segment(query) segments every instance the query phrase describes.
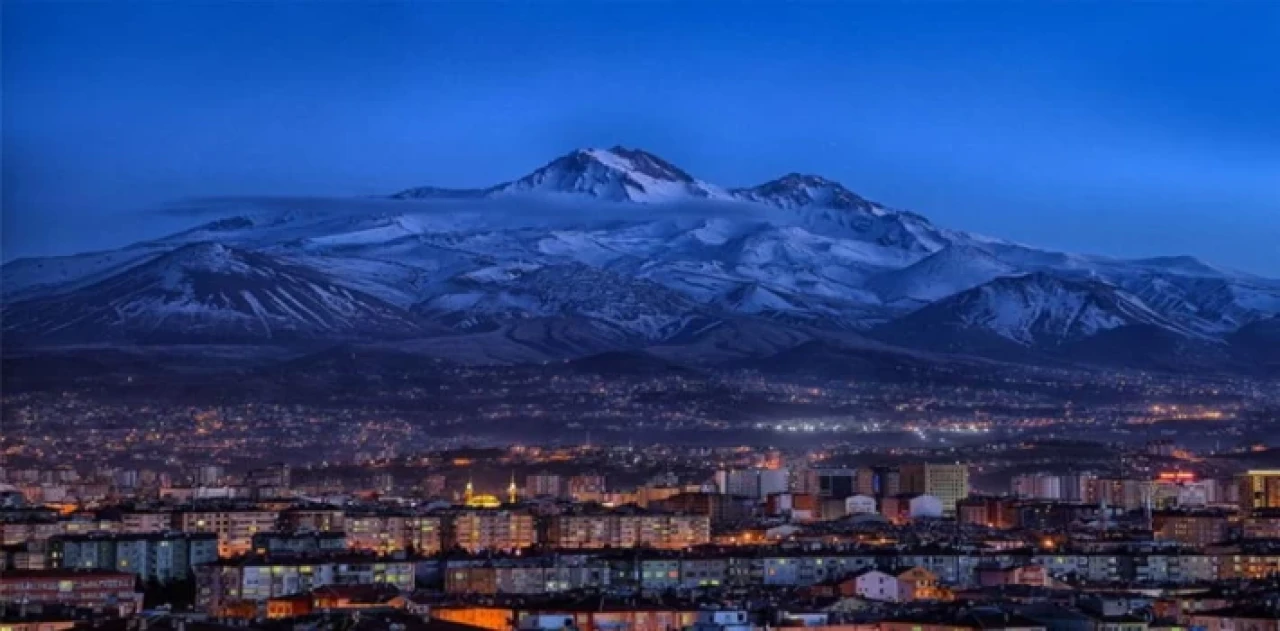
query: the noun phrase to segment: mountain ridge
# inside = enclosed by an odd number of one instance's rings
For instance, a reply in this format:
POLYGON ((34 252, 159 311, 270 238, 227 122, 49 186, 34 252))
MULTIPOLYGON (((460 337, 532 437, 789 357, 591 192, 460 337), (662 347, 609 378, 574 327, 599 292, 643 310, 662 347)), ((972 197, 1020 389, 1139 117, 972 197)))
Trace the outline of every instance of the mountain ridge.
POLYGON ((724 361, 776 352, 784 346, 867 334, 904 349, 1036 361, 1047 354, 1106 364, 1106 345, 1087 342, 1101 335, 1155 341, 1174 349, 1224 343, 1233 332, 1280 315, 1280 281, 1236 273, 1184 255, 1127 260, 1050 251, 934 225, 926 216, 873 202, 823 176, 793 172, 755 186, 730 188, 712 184, 647 151, 619 147, 571 151, 521 177, 481 189, 413 188, 382 198, 222 198, 196 208, 206 221, 183 231, 106 252, 15 261, 3 265, 6 338, 36 345, 92 337, 131 342, 156 340, 147 327, 165 318, 135 302, 135 312, 119 311, 103 284, 140 294, 172 311, 177 288, 163 284, 166 273, 188 284, 183 297, 200 305, 186 316, 187 329, 219 331, 249 343, 338 339, 415 339, 414 346, 439 355, 466 354, 503 361, 547 361, 588 354, 658 349, 666 356, 706 355, 724 361), (75 310, 96 314, 89 327, 78 317, 75 310), (294 307, 284 294, 309 306, 310 312, 294 307), (157 274, 156 260, 170 267, 157 274))
POLYGON ((308 339, 325 335, 360 338, 407 337, 426 334, 428 330, 387 303, 348 288, 311 269, 293 266, 261 253, 243 251, 215 243, 204 242, 185 245, 74 293, 26 300, 5 307, 5 332, 11 338, 47 336, 71 343, 107 340, 168 342, 177 341, 231 342, 308 339))
POLYGON ((934 350, 954 352, 962 349, 1006 345, 1011 352, 1018 346, 1029 351, 1048 352, 1126 326, 1149 326, 1190 338, 1197 337, 1193 332, 1166 320, 1131 295, 1118 288, 1098 280, 1064 278, 1043 271, 1014 276, 1003 276, 933 302, 877 330, 877 336, 883 339, 934 350))

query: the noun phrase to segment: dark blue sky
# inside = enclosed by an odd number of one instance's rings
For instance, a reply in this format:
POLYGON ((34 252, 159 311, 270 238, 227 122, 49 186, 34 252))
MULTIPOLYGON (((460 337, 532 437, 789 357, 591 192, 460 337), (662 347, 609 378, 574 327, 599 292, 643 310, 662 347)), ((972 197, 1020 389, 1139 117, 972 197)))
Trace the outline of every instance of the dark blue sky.
POLYGON ((4 258, 113 246, 159 231, 140 210, 178 197, 237 194, 374 194, 416 185, 482 185, 519 176, 572 147, 624 145, 646 148, 708 180, 727 185, 751 184, 794 170, 823 173, 878 201, 919 211, 940 223, 1054 248, 1127 256, 1188 253, 1242 269, 1280 276, 1280 2, 735 3, 414 2, 400 5, 350 2, 101 2, 5 2, 3 20, 4 140, 4 258))

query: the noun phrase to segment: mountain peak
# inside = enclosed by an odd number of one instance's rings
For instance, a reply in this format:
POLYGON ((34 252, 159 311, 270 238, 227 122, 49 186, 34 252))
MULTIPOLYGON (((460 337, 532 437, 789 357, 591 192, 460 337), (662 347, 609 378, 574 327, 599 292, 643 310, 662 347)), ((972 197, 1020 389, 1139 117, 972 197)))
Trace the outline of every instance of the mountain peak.
POLYGON ((831 186, 845 189, 840 183, 815 174, 810 174, 795 172, 791 172, 773 181, 790 185, 794 185, 831 186))
POLYGON ((211 242, 186 244, 143 264, 132 267, 65 296, 39 297, 15 304, 6 314, 5 333, 28 343, 79 343, 103 340, 136 343, 208 342, 237 343, 326 338, 397 338, 420 334, 423 330, 414 316, 373 296, 340 284, 319 270, 288 263, 258 252, 251 252, 211 242))
POLYGON ((731 192, 738 198, 789 209, 808 207, 822 207, 843 210, 853 210, 878 215, 888 212, 880 205, 868 200, 851 191, 840 183, 817 175, 792 172, 754 187, 735 189, 731 192))
POLYGON ((496 195, 530 193, 569 193, 610 201, 657 202, 693 198, 729 198, 728 194, 717 187, 699 180, 667 161, 647 151, 615 146, 608 149, 589 148, 577 149, 558 158, 520 179, 494 187, 489 193, 496 195))
POLYGON ((854 193, 839 182, 814 174, 792 172, 754 187, 727 190, 699 179, 656 154, 642 149, 615 145, 608 148, 586 147, 575 149, 552 160, 524 177, 485 189, 453 189, 425 186, 404 190, 390 197, 400 199, 444 198, 451 199, 500 196, 514 194, 568 194, 610 201, 625 201, 647 203, 699 199, 739 200, 760 203, 786 209, 817 208, 853 211, 878 217, 891 214, 889 210, 854 193))
POLYGON ((607 169, 625 173, 639 173, 656 179, 677 182, 692 183, 696 181, 691 175, 655 154, 639 149, 629 149, 620 145, 616 145, 608 149, 586 148, 576 150, 551 163, 555 164, 563 160, 580 168, 584 168, 593 162, 607 169))
POLYGON ((1170 337, 1244 346, 1258 359, 1275 348, 1248 336, 1263 323, 1226 341, 1240 326, 1280 314, 1280 280, 1211 271, 1197 258, 1169 257, 1132 260, 1054 252, 943 228, 915 214, 869 202, 832 179, 803 171, 780 172, 775 180, 729 193, 640 148, 572 148, 521 179, 472 190, 425 188, 405 197, 478 197, 476 202, 419 204, 352 198, 223 198, 192 200, 165 212, 208 222, 180 233, 100 253, 7 262, 3 267, 4 335, 28 344, 81 344, 87 341, 183 343, 304 342, 416 338, 415 349, 469 362, 525 362, 609 350, 651 347, 665 354, 707 361, 771 352, 814 338, 844 339, 856 329, 916 348, 1016 360, 1072 357, 1077 342, 1093 349, 1170 337), (532 197, 591 199, 573 211, 532 197), (664 209, 636 204, 659 201, 678 202, 664 209), (701 197, 730 203, 697 203, 701 197))
POLYGON ((985 249, 968 244, 950 243, 943 248, 906 267, 885 273, 872 280, 870 284, 883 298, 891 302, 905 298, 930 302, 987 283, 1004 276, 1017 273, 1016 268, 1001 262, 985 249))
POLYGON ((484 189, 457 189, 427 185, 404 190, 392 195, 392 199, 471 199, 484 197, 486 192, 484 189))
POLYGON ((889 340, 920 345, 949 352, 966 352, 996 340, 1026 348, 1053 349, 1115 328, 1137 325, 1148 325, 1186 335, 1187 331, 1154 312, 1137 298, 1107 283, 1089 279, 1066 278, 1052 273, 1037 271, 1028 274, 1002 277, 936 301, 881 328, 880 332, 889 340))

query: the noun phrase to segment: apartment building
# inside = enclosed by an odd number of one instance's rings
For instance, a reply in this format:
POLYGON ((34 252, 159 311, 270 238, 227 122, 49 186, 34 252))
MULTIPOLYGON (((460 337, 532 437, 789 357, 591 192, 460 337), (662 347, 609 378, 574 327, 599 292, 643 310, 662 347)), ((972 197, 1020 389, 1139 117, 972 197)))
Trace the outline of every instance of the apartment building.
POLYGON ((252 550, 253 536, 260 532, 270 532, 276 530, 279 513, 275 511, 255 509, 224 509, 192 510, 181 512, 178 521, 181 531, 189 533, 212 533, 218 536, 219 556, 228 557, 244 554, 252 550))
POLYGON ((194 567, 215 561, 218 557, 218 539, 213 533, 170 533, 124 534, 66 535, 53 538, 50 542, 49 565, 53 568, 82 570, 86 569, 109 570, 134 574, 144 581, 156 581, 162 583, 184 580, 192 576, 194 567))
POLYGON ((645 512, 632 512, 612 511, 554 516, 548 520, 547 543, 559 548, 568 549, 627 548, 641 546, 662 549, 681 549, 710 542, 710 515, 645 512))
POLYGON ((449 547, 457 547, 473 552, 488 550, 515 550, 530 547, 538 543, 537 531, 533 515, 524 511, 477 509, 454 511, 443 518, 443 542, 449 547))
POLYGON ((945 514, 955 516, 958 502, 969 496, 969 473, 968 466, 963 464, 942 464, 920 463, 904 465, 899 469, 901 491, 905 493, 930 495, 939 499, 945 514))
POLYGON ((245 602, 262 603, 269 599, 308 592, 315 588, 330 585, 355 585, 388 584, 403 592, 412 592, 415 586, 414 565, 412 561, 383 559, 367 555, 344 554, 319 558, 275 557, 248 557, 222 560, 196 569, 197 606, 212 612, 222 612, 226 607, 245 602))

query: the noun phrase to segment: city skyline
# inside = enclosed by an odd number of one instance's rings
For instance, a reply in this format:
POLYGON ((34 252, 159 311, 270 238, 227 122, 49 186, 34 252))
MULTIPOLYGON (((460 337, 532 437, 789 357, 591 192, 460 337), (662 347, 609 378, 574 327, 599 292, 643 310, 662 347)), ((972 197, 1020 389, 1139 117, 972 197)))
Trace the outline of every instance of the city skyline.
POLYGON ((1280 112, 1272 103, 1280 47, 1278 3, 474 1, 4 1, 0 37, 4 94, 0 237, 0 631, 1211 631, 1280 631, 1280 112))

